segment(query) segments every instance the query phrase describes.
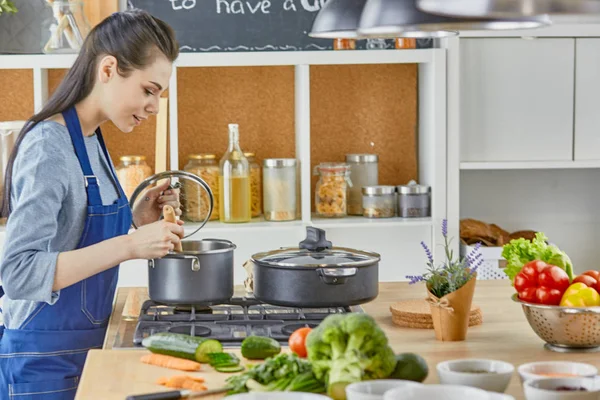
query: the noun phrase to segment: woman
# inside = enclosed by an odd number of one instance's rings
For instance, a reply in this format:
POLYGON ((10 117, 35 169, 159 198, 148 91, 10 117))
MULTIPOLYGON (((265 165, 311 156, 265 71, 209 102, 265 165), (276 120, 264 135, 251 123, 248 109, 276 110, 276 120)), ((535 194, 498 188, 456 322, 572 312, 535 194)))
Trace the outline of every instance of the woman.
POLYGON ((0 261, 0 273, 6 294, 3 306, 4 328, 0 343, 0 399, 73 399, 88 350, 102 346, 116 286, 119 263, 131 259, 150 259, 164 256, 183 235, 182 223, 172 224, 159 220, 161 209, 166 203, 174 206, 179 214, 178 194, 168 189, 168 182, 149 191, 132 213, 141 228, 128 235, 132 214, 103 141, 99 125, 110 119, 122 132, 129 132, 149 116, 158 112, 159 97, 169 83, 173 62, 178 55, 178 46, 170 26, 144 12, 136 10, 113 14, 94 28, 88 36, 74 64, 46 106, 25 125, 9 163, 1 214, 9 216, 3 257, 0 261))

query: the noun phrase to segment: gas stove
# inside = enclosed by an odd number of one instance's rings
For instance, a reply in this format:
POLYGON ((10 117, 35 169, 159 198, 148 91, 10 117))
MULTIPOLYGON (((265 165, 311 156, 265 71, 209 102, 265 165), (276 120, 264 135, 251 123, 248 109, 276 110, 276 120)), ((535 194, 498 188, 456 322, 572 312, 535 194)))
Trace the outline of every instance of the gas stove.
POLYGON ((140 347, 144 338, 159 332, 172 332, 220 340, 224 347, 239 347, 245 338, 252 335, 265 336, 276 340, 285 346, 291 334, 297 329, 303 327, 315 327, 329 315, 356 312, 363 312, 361 306, 316 308, 300 308, 276 306, 262 303, 252 297, 233 297, 228 303, 208 306, 172 306, 159 304, 150 300, 144 301, 137 321, 122 321, 112 348, 131 348, 140 347))

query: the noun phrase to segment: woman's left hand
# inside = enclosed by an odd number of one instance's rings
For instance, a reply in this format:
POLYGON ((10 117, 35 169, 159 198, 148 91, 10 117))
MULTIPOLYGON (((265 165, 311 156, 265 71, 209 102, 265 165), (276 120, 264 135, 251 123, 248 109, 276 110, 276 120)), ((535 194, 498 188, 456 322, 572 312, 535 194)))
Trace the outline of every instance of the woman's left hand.
POLYGON ((166 205, 171 205, 174 209, 177 216, 182 214, 179 196, 179 189, 168 189, 171 181, 167 179, 157 186, 147 191, 137 200, 132 211, 135 224, 139 227, 151 223, 158 221, 162 212, 162 208, 166 205))

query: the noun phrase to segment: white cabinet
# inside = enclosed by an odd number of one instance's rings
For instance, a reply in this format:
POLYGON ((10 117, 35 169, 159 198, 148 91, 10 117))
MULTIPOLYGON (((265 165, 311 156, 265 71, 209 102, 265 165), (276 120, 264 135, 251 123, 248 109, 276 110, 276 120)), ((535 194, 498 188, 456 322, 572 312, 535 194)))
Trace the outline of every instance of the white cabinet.
POLYGON ((588 39, 576 39, 576 52, 575 109, 575 125, 574 156, 575 160, 600 160, 600 115, 598 111, 600 104, 599 98, 600 88, 600 39, 592 38, 588 39))
MULTIPOLYGON (((479 39, 461 39, 460 44, 460 119, 460 138, 461 162, 548 161, 565 161, 573 159, 573 115, 574 103, 575 39, 565 38, 532 39, 510 38, 483 38, 479 39)), ((600 51, 597 56, 600 60, 600 51)))

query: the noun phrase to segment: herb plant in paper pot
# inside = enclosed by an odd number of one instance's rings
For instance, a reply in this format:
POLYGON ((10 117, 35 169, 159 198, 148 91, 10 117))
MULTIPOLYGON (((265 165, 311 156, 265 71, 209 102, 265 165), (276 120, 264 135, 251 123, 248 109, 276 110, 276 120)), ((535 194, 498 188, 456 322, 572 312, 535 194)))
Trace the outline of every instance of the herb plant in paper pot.
POLYGON ((442 222, 442 232, 444 239, 445 260, 441 264, 436 265, 431 251, 424 242, 420 242, 427 256, 427 271, 424 275, 407 276, 411 284, 419 282, 425 282, 430 306, 436 339, 443 341, 460 341, 465 340, 469 323, 469 318, 476 281, 477 270, 483 261, 482 255, 479 251, 480 244, 476 245, 474 249, 465 257, 454 257, 454 253, 450 248, 451 239, 447 236, 447 219, 442 222))

